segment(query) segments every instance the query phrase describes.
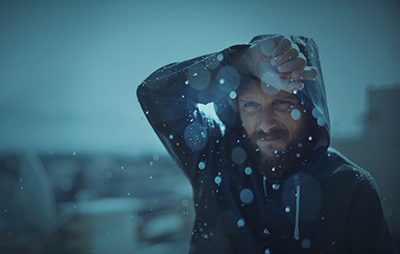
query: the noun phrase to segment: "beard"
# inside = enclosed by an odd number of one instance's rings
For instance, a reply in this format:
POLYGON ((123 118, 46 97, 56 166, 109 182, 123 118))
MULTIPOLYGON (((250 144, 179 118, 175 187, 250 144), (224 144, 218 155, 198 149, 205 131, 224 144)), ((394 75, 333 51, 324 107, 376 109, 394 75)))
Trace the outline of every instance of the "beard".
POLYGON ((258 166, 260 172, 268 179, 276 179, 281 178, 293 172, 294 167, 311 149, 307 136, 304 131, 289 139, 289 133, 284 129, 274 129, 267 133, 261 130, 256 131, 248 136, 251 145, 255 152, 254 157, 255 161, 258 166), (279 138, 287 141, 284 148, 279 150, 262 151, 257 144, 257 140, 269 139, 270 138, 279 138))

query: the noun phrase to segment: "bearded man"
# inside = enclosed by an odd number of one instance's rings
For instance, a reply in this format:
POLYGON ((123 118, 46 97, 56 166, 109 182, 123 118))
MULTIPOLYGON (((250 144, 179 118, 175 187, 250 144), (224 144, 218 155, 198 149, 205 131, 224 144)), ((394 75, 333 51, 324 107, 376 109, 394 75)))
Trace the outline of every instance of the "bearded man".
POLYGON ((325 91, 317 47, 312 39, 300 36, 265 35, 256 37, 247 45, 237 45, 215 53, 162 67, 151 75, 138 87, 137 94, 142 107, 156 133, 170 154, 189 179, 193 187, 196 216, 189 253, 393 253, 393 244, 389 228, 383 212, 381 201, 375 181, 369 173, 330 148, 330 126, 325 91), (210 112, 204 105, 213 106, 214 112, 210 112))

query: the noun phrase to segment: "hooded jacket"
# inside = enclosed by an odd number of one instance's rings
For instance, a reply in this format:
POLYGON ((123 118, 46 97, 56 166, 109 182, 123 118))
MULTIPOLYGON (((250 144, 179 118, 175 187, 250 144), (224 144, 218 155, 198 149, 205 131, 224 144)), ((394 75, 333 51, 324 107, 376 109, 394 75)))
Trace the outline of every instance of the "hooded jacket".
POLYGON ((255 79, 240 74, 232 64, 229 54, 273 35, 256 36, 248 45, 237 45, 215 53, 160 68, 147 78, 137 89, 137 96, 147 118, 171 156, 187 176, 192 184, 196 214, 189 253, 326 253, 393 253, 393 246, 389 228, 385 218, 377 186, 374 179, 369 173, 329 147, 330 127, 325 91, 317 47, 312 39, 299 36, 291 37, 306 57, 308 65, 316 67, 319 73, 315 80, 305 81, 305 87, 296 94, 314 118, 315 131, 308 137, 314 149, 295 165, 288 176, 276 179, 266 179, 257 168, 253 158, 253 153, 246 145, 246 137, 237 112, 232 108, 230 93, 255 79))

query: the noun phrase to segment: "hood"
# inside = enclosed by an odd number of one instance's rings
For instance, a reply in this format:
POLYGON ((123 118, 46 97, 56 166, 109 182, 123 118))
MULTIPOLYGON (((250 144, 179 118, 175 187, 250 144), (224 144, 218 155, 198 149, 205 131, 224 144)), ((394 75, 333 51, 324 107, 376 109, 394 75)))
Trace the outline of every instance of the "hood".
MULTIPOLYGON (((315 146, 314 149, 320 149, 325 150, 329 147, 330 141, 330 123, 325 88, 318 50, 318 46, 312 38, 301 36, 290 36, 293 41, 297 44, 301 52, 303 53, 307 60, 307 65, 315 67, 317 69, 318 73, 317 77, 313 80, 309 80, 303 81, 304 85, 303 89, 299 90, 296 94, 304 104, 307 110, 312 113, 316 132, 313 136, 315 146)), ((232 111, 227 109, 221 110, 221 107, 217 107, 216 110, 218 115, 225 124, 236 126, 241 125, 240 117, 237 116, 236 110, 232 111)), ((250 42, 250 45, 255 44, 266 38, 276 36, 275 34, 270 34, 268 35, 262 35, 254 37, 250 42)), ((250 82, 255 79, 245 78, 241 77, 241 85, 248 84, 246 82, 250 82)), ((223 103, 218 104, 223 106, 223 103)))

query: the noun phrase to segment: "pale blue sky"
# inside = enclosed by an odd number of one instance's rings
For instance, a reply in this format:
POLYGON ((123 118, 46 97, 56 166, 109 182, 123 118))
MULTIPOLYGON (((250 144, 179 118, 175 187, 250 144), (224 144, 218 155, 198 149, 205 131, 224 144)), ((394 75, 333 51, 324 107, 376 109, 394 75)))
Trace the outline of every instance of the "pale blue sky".
POLYGON ((361 121, 366 112, 366 87, 372 84, 378 86, 399 83, 400 31, 400 2, 396 0, 310 1, 284 0, 280 1, 266 0, 220 1, 214 0, 192 1, 175 0, 169 1, 18 1, 1 0, 0 8, 0 148, 30 147, 46 151, 108 151, 128 153, 139 152, 163 153, 163 148, 145 119, 136 98, 136 86, 152 72, 163 65, 217 51, 238 43, 247 43, 254 35, 266 33, 300 34, 313 37, 319 46, 331 117, 333 138, 351 137, 363 130, 361 121))

